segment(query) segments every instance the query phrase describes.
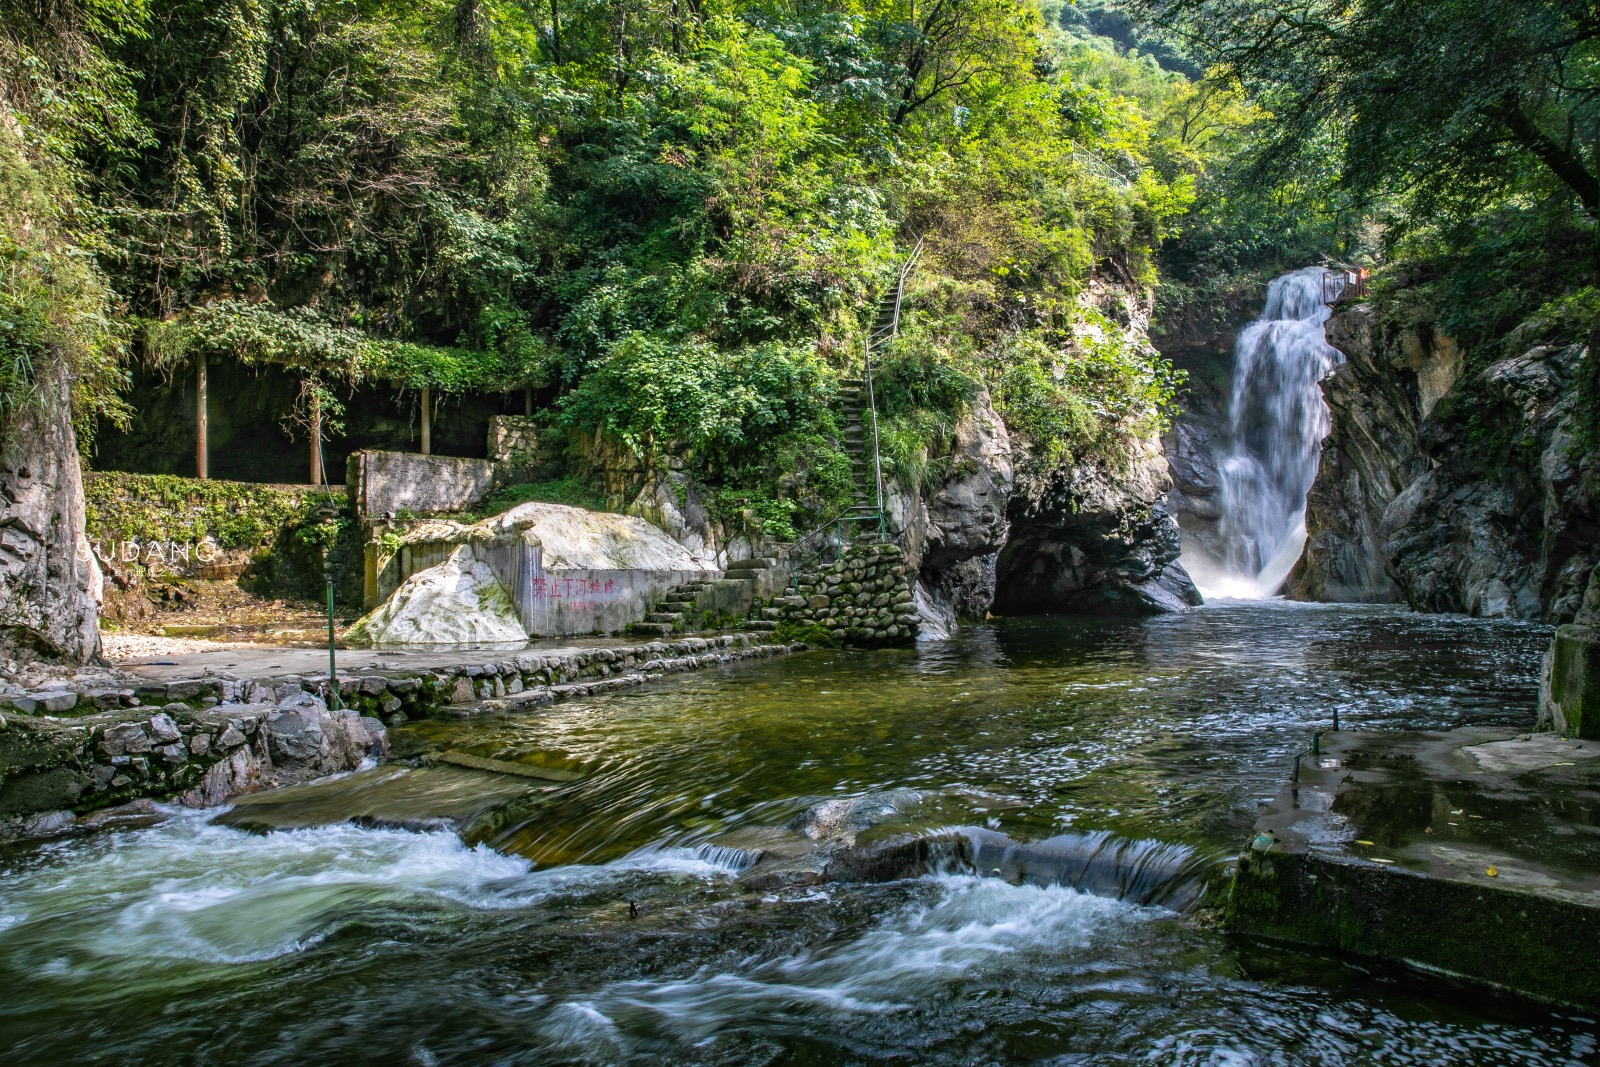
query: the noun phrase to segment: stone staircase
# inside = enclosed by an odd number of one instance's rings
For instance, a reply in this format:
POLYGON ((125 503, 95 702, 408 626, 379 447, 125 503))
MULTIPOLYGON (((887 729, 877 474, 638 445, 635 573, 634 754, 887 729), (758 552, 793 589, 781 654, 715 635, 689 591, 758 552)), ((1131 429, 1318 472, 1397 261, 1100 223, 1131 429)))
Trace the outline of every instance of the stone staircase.
POLYGON ((766 604, 785 588, 789 578, 787 569, 781 561, 769 557, 733 561, 725 572, 692 580, 674 588, 646 619, 630 626, 630 632, 637 635, 660 636, 703 629, 708 623, 715 629, 731 619, 738 619, 740 628, 753 631, 768 631, 777 629, 779 614, 766 604))
POLYGON ((867 401, 865 380, 858 378, 842 379, 840 391, 844 420, 842 448, 850 458, 852 467, 853 501, 844 513, 844 517, 864 520, 878 517, 876 457, 871 439, 871 427, 863 423, 863 406, 867 401))

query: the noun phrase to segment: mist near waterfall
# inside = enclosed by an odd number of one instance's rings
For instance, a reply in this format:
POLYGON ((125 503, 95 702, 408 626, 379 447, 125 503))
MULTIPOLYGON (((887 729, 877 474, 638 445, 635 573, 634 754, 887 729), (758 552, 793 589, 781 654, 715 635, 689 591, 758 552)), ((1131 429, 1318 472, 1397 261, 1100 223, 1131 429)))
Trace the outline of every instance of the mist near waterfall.
POLYGON ((1343 362, 1343 355, 1327 343, 1323 326, 1332 313, 1322 295, 1323 269, 1310 267, 1281 276, 1270 283, 1263 315, 1240 331, 1236 345, 1227 439, 1217 453, 1220 557, 1186 544, 1181 562, 1207 598, 1257 599, 1276 595, 1300 556, 1306 541, 1306 499, 1319 467, 1320 445, 1332 426, 1319 382, 1343 362))

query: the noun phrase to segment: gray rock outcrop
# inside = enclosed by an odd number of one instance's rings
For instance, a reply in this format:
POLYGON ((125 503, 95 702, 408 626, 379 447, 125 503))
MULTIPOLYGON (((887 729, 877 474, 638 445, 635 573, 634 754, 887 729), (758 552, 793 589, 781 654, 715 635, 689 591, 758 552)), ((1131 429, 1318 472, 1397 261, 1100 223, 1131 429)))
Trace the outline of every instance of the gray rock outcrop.
MULTIPOLYGON (((1420 421, 1448 388, 1449 372, 1420 356, 1397 366, 1382 339, 1376 306, 1361 305, 1331 317, 1326 326, 1327 340, 1347 358, 1321 385, 1331 416, 1332 429, 1323 444, 1317 477, 1307 498, 1307 547, 1283 590, 1292 599, 1337 602, 1394 602, 1401 599, 1401 589, 1387 571, 1383 515, 1391 503, 1429 468, 1420 437, 1420 421)), ((1427 350, 1445 350, 1459 358, 1454 345, 1435 341, 1427 350)), ((1424 346, 1418 341, 1409 347, 1421 353, 1424 346)))
POLYGON ((1010 505, 1011 536, 997 563, 996 612, 1016 614, 1080 613, 1119 615, 1145 615, 1181 611, 1201 603, 1200 594, 1177 561, 1181 548, 1179 527, 1165 505, 1172 478, 1156 441, 1138 441, 1139 452, 1127 458, 1127 469, 1112 469, 1104 459, 1051 467, 1023 466, 1010 505))
POLYGON ((927 637, 949 636, 961 618, 983 619, 993 604, 995 592, 995 563, 1009 533, 1007 510, 1013 486, 1012 448, 1010 436, 987 391, 980 391, 969 410, 961 416, 954 427, 951 450, 944 459, 947 475, 937 484, 914 494, 892 487, 887 505, 891 529, 903 532, 909 566, 917 575, 914 592, 927 637))
POLYGON ((1423 444, 1433 465, 1394 499, 1381 517, 1389 566, 1407 601, 1418 609, 1565 622, 1577 613, 1600 551, 1600 476, 1594 451, 1581 446, 1573 379, 1587 351, 1582 345, 1539 346, 1493 363, 1443 398, 1423 426, 1423 444))
POLYGON ((17 412, 0 449, 0 641, 11 655, 88 664, 99 655, 98 608, 103 579, 84 531, 85 510, 79 454, 72 426, 68 384, 63 366, 41 369, 36 401, 17 412))

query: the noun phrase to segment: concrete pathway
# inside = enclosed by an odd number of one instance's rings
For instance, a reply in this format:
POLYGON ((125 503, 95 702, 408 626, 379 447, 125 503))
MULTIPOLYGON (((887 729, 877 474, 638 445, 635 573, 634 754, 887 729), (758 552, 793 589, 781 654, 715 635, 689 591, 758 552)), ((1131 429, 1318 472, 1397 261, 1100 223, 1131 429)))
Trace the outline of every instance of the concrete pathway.
MULTIPOLYGON (((161 683, 200 677, 224 678, 326 675, 328 668, 327 648, 229 644, 210 650, 169 654, 118 661, 114 667, 151 683, 161 683)), ((519 654, 568 655, 598 648, 640 648, 651 642, 649 638, 599 636, 499 646, 445 646, 374 650, 337 650, 336 657, 339 674, 368 670, 429 672, 450 670, 464 663, 497 662, 519 654)))

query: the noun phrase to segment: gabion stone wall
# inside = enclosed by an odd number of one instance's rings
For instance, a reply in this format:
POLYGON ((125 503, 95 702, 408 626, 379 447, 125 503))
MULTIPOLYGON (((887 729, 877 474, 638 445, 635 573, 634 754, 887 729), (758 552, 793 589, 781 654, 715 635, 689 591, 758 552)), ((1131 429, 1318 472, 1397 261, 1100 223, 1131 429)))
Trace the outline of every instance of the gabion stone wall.
POLYGON ((846 546, 840 559, 832 564, 799 572, 795 594, 774 599, 773 606, 782 610, 782 621, 801 629, 817 625, 827 630, 837 642, 859 645, 889 645, 915 642, 919 622, 914 606, 909 575, 903 551, 892 543, 846 546))

